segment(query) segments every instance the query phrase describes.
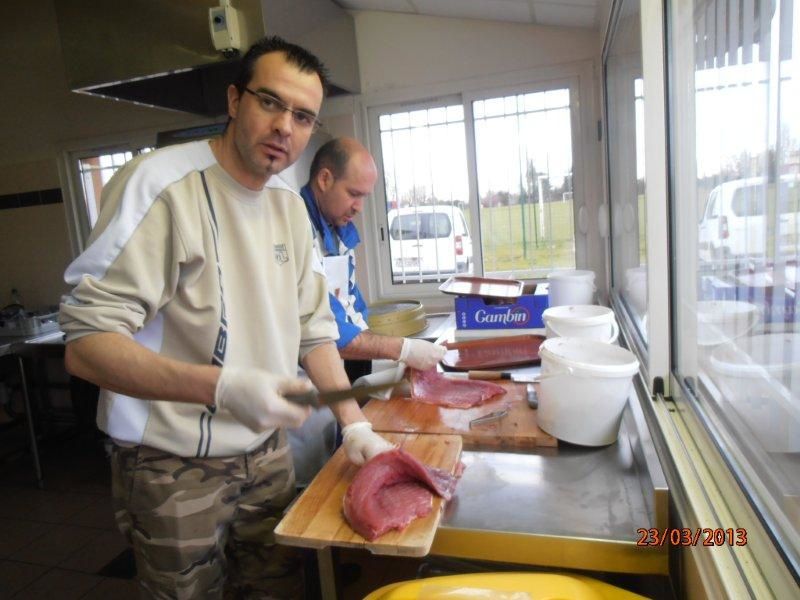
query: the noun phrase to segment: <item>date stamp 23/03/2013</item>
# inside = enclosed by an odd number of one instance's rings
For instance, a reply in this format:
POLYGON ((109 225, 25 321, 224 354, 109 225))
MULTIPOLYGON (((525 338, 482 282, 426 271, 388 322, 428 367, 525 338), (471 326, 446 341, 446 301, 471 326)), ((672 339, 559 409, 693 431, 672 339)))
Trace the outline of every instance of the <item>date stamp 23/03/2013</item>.
POLYGON ((648 547, 669 545, 674 546, 743 546, 747 544, 747 530, 742 528, 640 528, 637 531, 638 538, 635 545, 648 547))

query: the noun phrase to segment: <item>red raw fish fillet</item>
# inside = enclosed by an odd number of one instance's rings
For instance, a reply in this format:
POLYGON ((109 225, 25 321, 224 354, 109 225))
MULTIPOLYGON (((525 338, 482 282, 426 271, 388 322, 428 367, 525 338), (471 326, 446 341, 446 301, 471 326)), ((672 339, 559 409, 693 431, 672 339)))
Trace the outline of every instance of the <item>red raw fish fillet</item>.
POLYGON ((392 529, 403 530, 413 519, 428 515, 432 508, 433 492, 447 500, 451 498, 457 482, 457 478, 439 469, 428 467, 403 450, 395 449, 378 455, 361 467, 348 488, 344 499, 343 508, 345 517, 352 528, 367 540, 372 540, 392 529))
POLYGON ((448 378, 437 372, 435 367, 426 371, 411 370, 411 396, 412 400, 441 406, 457 408, 469 408, 482 404, 495 397, 506 393, 506 389, 502 386, 491 382, 474 380, 460 380, 448 378))

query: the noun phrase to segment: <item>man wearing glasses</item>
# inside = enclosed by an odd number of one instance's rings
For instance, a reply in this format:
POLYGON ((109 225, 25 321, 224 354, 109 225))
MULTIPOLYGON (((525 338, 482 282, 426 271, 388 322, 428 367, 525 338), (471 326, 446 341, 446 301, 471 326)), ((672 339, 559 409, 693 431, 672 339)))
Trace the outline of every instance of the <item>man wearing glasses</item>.
MULTIPOLYGON (((133 546, 143 596, 155 598, 221 598, 225 589, 237 596, 302 597, 291 561, 271 536, 281 511, 294 495, 294 474, 284 428, 300 426, 310 411, 286 400, 285 395, 308 390, 309 383, 295 378, 298 360, 320 391, 350 387, 334 342, 338 335, 328 303, 326 281, 312 246, 312 236, 302 202, 276 175, 299 158, 316 126, 326 78, 321 61, 303 49, 278 38, 264 38, 243 57, 238 78, 227 90, 229 123, 221 138, 169 147, 136 158, 119 171, 104 188, 101 214, 84 253, 67 268, 65 278, 74 288, 61 305, 60 324, 67 337, 66 364, 69 371, 102 387, 97 423, 112 439, 112 489, 117 522, 133 546)), ((372 431, 355 400, 337 403, 332 410, 343 427, 347 456, 358 464, 393 446, 372 431)))
POLYGON ((423 340, 376 334, 369 331, 367 323, 367 307, 360 290, 355 281, 355 248, 361 240, 353 220, 363 209, 365 200, 371 193, 377 178, 377 170, 373 158, 361 143, 351 138, 340 138, 329 141, 319 149, 312 160, 308 184, 300 190, 316 234, 316 241, 324 258, 323 262, 327 278, 331 305, 339 332, 337 344, 340 354, 346 360, 345 367, 352 381, 370 372, 370 360, 375 359, 399 360, 414 368, 425 370, 434 366, 444 356, 445 348, 423 340))

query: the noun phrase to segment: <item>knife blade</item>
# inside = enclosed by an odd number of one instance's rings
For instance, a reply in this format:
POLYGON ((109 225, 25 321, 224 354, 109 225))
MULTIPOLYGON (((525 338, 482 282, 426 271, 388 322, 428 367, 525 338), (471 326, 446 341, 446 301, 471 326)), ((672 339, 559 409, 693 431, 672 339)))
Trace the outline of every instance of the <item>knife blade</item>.
POLYGON ((508 415, 508 409, 501 409, 503 410, 494 411, 475 419, 471 420, 469 423, 469 427, 470 429, 476 426, 501 420, 508 415))
POLYGON ((488 380, 492 381, 499 380, 503 380, 512 381, 516 383, 535 383, 539 381, 539 376, 530 374, 517 374, 512 372, 472 370, 464 372, 448 372, 445 376, 457 378, 464 378, 476 380, 488 380))
POLYGON ((305 406, 319 407, 350 399, 359 399, 367 397, 374 393, 396 387, 400 382, 390 382, 367 386, 357 386, 352 388, 341 390, 325 392, 321 392, 314 390, 297 394, 285 394, 284 398, 290 402, 300 405, 305 406))

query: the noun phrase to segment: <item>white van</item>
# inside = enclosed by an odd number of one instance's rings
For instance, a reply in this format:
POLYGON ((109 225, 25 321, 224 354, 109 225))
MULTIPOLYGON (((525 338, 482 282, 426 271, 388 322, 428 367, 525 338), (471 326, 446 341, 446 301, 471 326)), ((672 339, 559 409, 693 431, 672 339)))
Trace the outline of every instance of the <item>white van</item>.
POLYGON ((771 255, 776 242, 779 255, 795 255, 798 251, 798 234, 800 230, 800 177, 793 175, 785 175, 780 178, 780 187, 776 190, 775 184, 767 184, 762 176, 729 181, 715 187, 709 195, 699 226, 699 240, 700 258, 706 260, 730 259, 771 255), (778 240, 773 239, 777 224, 778 240), (778 210, 776 216, 776 195, 778 210))
POLYGON ((390 251, 393 280, 398 281, 418 281, 442 279, 456 273, 468 273, 472 266, 472 241, 463 212, 460 208, 448 205, 432 205, 394 209, 388 212, 390 251))

